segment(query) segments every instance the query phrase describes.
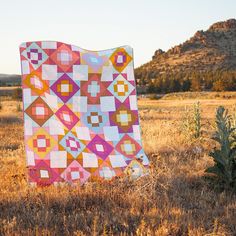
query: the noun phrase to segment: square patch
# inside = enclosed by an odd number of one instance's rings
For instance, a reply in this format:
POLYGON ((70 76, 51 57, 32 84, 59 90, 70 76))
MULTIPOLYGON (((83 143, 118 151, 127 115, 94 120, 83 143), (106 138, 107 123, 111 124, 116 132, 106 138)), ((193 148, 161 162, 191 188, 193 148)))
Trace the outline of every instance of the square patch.
POLYGON ((117 126, 105 126, 104 128, 103 126, 104 136, 106 141, 118 141, 120 138, 118 128, 117 126))
POLYGON ((46 65, 42 65, 42 79, 45 80, 56 80, 57 78, 57 66, 55 65, 50 65, 44 64, 46 65))
POLYGON ((109 155, 109 159, 112 167, 115 168, 119 167, 123 167, 127 166, 127 165, 123 156, 121 155, 109 155))
POLYGON ((111 111, 115 111, 116 109, 115 104, 115 100, 114 96, 105 96, 103 97, 104 96, 100 97, 100 99, 101 111, 106 112, 111 111))
POLYGON ((87 81, 88 79, 88 66, 86 65, 74 65, 73 68, 73 78, 74 80, 87 81))
POLYGON ((77 127, 75 128, 77 136, 78 139, 90 141, 91 139, 89 129, 86 127, 77 127))
POLYGON ((52 151, 50 154, 50 167, 53 168, 66 168, 67 164, 67 152, 65 151, 52 151))
POLYGON ((83 167, 86 168, 94 168, 98 167, 98 161, 97 156, 93 153, 86 153, 84 152, 82 153, 83 157, 83 167))

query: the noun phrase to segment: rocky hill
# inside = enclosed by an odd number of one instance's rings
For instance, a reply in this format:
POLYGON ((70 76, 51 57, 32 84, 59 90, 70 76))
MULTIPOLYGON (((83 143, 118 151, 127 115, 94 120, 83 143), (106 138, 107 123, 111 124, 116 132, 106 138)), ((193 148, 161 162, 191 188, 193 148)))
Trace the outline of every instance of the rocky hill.
POLYGON ((141 66, 135 70, 137 80, 139 81, 145 79, 155 79, 164 74, 173 74, 184 73, 182 74, 190 73, 194 71, 203 73, 207 72, 227 70, 236 70, 236 19, 228 19, 230 20, 215 23, 209 27, 207 31, 200 30, 195 33, 194 36, 183 43, 172 48, 167 51, 166 52, 160 49, 156 50, 151 61, 141 66))

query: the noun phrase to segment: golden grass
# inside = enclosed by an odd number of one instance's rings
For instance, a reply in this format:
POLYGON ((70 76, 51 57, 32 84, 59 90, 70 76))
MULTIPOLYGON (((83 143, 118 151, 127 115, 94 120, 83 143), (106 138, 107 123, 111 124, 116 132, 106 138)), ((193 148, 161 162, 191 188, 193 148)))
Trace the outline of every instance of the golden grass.
POLYGON ((205 92, 181 92, 171 93, 164 95, 162 99, 166 99, 168 100, 175 99, 173 100, 180 99, 217 99, 236 99, 236 92, 232 91, 233 92, 209 92, 203 91, 205 92))
POLYGON ((217 190, 204 173, 205 168, 213 163, 207 154, 215 144, 210 140, 213 130, 213 121, 215 108, 221 104, 233 110, 236 100, 201 100, 203 131, 201 139, 195 140, 188 137, 181 128, 184 115, 184 107, 192 104, 194 100, 156 100, 139 100, 140 116, 144 148, 151 161, 151 171, 150 175, 133 182, 122 179, 107 184, 89 183, 80 188, 64 187, 31 188, 27 185, 26 178, 25 157, 23 139, 22 113, 17 112, 17 102, 3 101, 3 109, 0 113, 0 223, 0 235, 213 235, 236 235, 235 217, 236 213, 236 197, 229 192, 217 190))

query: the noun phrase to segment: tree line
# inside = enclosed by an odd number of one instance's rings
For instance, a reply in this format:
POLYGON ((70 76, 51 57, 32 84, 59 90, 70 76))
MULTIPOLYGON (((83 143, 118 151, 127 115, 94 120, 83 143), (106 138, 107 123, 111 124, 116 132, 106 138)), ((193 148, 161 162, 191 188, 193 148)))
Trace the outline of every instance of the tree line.
POLYGON ((135 73, 135 77, 138 85, 147 87, 147 93, 168 93, 173 92, 196 91, 236 91, 236 70, 226 70, 228 71, 221 70, 202 72, 196 71, 192 71, 184 73, 185 72, 169 73, 159 74, 155 72, 150 72, 137 70, 135 73))

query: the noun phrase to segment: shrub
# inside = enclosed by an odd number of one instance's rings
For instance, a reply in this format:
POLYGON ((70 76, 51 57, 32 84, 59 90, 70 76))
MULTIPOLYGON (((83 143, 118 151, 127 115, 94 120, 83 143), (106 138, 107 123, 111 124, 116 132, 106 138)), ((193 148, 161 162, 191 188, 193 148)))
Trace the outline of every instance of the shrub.
POLYGON ((206 171, 207 173, 211 173, 215 175, 226 184, 227 187, 234 188, 235 191, 236 189, 236 138, 235 129, 232 124, 232 117, 228 114, 228 110, 221 106, 217 109, 216 116, 216 126, 217 130, 213 138, 219 145, 219 149, 215 148, 209 155, 213 158, 214 162, 214 166, 207 168, 206 171))
POLYGON ((159 97, 155 94, 152 94, 149 96, 150 100, 157 100, 158 98, 159 97))
POLYGON ((16 110, 19 112, 21 112, 22 111, 21 104, 19 101, 16 106, 16 110))
POLYGON ((17 88, 15 89, 14 90, 12 96, 13 99, 16 100, 21 100, 22 98, 22 89, 21 88, 17 88))
POLYGON ((193 107, 189 107, 185 106, 185 107, 182 119, 182 129, 184 133, 187 136, 195 138, 199 138, 201 135, 201 114, 200 103, 199 101, 195 103, 194 102, 193 107))

